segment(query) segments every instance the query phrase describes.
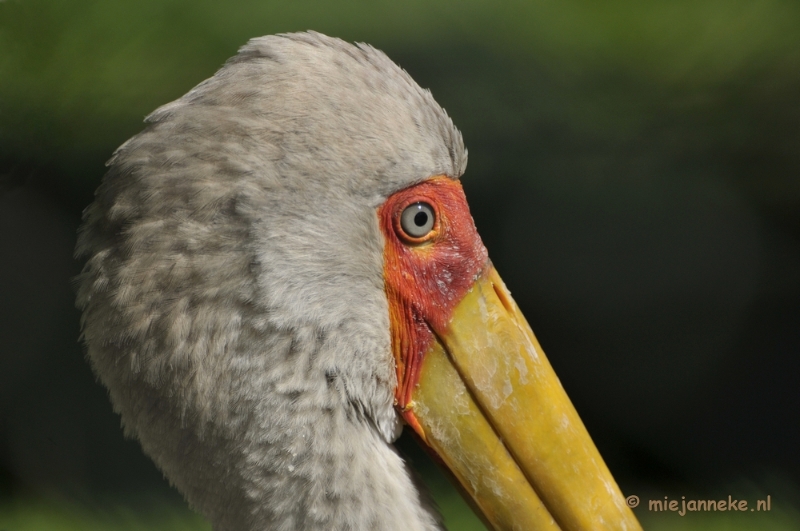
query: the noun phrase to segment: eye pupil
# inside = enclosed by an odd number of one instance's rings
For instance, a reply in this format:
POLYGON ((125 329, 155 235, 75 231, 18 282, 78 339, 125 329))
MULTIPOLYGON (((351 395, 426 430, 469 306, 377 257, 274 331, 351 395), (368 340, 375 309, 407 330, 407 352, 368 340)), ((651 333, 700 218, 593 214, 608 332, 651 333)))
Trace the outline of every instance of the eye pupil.
POLYGON ((433 231, 435 223, 435 216, 433 207, 429 204, 424 202, 416 202, 405 207, 400 216, 400 225, 402 236, 409 237, 415 239, 424 238, 433 231))

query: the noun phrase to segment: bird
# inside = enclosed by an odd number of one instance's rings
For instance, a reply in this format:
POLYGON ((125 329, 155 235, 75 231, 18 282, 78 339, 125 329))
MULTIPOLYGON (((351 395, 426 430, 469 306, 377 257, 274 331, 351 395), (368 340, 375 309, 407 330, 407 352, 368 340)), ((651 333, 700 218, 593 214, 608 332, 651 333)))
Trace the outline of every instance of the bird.
POLYGON ((216 531, 309 530, 440 530, 445 523, 392 443, 406 428, 446 470, 490 529, 641 529, 523 316, 488 257, 471 216, 461 182, 468 161, 462 135, 433 96, 379 50, 310 31, 253 38, 208 79, 146 117, 146 128, 116 149, 92 202, 84 211, 75 254, 86 262, 76 280, 82 339, 93 371, 107 391, 127 437, 135 438, 169 481, 216 531))

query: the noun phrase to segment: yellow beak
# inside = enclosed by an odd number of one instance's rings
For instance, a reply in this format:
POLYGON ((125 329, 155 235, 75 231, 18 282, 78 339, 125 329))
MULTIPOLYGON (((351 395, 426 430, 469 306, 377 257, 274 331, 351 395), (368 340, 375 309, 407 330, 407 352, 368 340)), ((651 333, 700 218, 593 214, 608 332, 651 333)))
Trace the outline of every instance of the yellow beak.
POLYGON ((419 380, 405 409, 406 416, 417 421, 412 426, 455 476, 471 504, 479 510, 485 523, 494 530, 637 530, 641 529, 522 314, 494 268, 490 267, 458 304, 444 334, 438 334, 422 361, 419 380))

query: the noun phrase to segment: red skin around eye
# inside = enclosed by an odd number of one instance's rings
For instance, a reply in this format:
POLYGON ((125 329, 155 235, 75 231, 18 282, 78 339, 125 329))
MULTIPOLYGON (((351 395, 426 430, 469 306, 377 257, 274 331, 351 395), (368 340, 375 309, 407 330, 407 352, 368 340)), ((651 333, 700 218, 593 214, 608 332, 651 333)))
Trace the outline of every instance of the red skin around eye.
POLYGON ((488 261, 488 254, 480 239, 471 216, 462 187, 459 181, 441 175, 395 193, 377 211, 385 240, 384 263, 385 289, 389 303, 393 352, 397 370, 397 385, 395 393, 395 404, 409 424, 417 424, 413 414, 406 409, 413 389, 419 378, 419 369, 423 357, 433 341, 433 333, 443 333, 452 316, 453 309, 485 269, 488 261), (411 238, 401 229, 400 216, 406 207, 417 202, 425 202, 433 208, 435 216, 434 228, 429 235, 421 238, 411 238))

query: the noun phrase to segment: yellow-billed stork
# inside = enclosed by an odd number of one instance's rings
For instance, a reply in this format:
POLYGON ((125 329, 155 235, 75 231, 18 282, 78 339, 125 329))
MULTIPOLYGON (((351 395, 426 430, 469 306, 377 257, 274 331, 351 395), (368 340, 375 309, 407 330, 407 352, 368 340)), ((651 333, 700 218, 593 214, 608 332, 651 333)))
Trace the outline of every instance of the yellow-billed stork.
POLYGON ((83 310, 83 334, 93 368, 106 387, 128 435, 136 438, 170 481, 217 531, 306 530, 430 530, 443 528, 435 509, 421 498, 393 444, 405 424, 447 468, 484 521, 496 530, 636 530, 639 526, 527 324, 494 268, 475 228, 460 182, 468 158, 461 135, 435 100, 380 51, 308 32, 252 39, 212 77, 147 117, 148 127, 117 149, 80 232, 78 254, 88 259, 79 280, 78 306, 83 310))

